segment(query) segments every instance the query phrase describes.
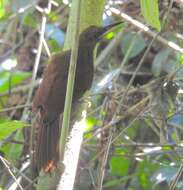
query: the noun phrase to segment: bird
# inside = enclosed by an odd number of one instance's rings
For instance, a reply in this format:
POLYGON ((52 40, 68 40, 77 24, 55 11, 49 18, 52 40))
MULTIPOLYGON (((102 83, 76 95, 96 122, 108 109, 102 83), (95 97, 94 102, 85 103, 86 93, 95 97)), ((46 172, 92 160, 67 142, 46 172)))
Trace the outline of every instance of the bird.
MULTIPOLYGON (((35 123, 33 127, 37 128, 36 141, 35 148, 33 156, 34 162, 33 166, 38 173, 43 169, 45 173, 46 172, 50 172, 56 168, 59 160, 59 145, 60 131, 59 122, 60 114, 64 111, 64 106, 66 93, 67 81, 71 54, 71 50, 69 49, 53 55, 48 59, 48 65, 43 74, 43 78, 41 83, 35 93, 33 100, 32 112, 37 114, 37 118, 35 123)), ((72 104, 78 101, 83 95, 87 90, 89 90, 92 84, 94 71, 93 55, 94 49, 96 45, 102 38, 104 34, 112 28, 122 23, 123 22, 118 22, 107 26, 103 27, 92 25, 85 29, 79 36, 79 40, 77 62, 74 87, 72 104)))

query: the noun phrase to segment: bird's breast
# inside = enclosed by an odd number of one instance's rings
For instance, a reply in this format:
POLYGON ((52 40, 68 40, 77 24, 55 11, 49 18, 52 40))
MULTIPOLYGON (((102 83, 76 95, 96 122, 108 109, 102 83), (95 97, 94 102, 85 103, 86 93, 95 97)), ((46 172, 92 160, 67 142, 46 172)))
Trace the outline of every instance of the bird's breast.
POLYGON ((83 62, 84 64, 82 65, 78 64, 77 66, 76 73, 74 89, 74 98, 77 97, 75 98, 80 98, 86 91, 86 90, 90 89, 91 85, 92 85, 93 77, 93 64, 92 60, 91 60, 87 62, 83 62))

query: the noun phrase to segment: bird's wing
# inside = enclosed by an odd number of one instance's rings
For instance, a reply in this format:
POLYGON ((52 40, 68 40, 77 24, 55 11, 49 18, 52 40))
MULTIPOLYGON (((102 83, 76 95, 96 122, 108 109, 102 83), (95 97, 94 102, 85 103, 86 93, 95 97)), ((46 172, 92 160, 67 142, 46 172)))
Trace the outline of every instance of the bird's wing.
POLYGON ((70 51, 64 51, 64 52, 57 54, 53 55, 49 60, 48 62, 48 66, 45 71, 44 73, 42 82, 39 87, 33 100, 33 107, 40 107, 40 106, 47 112, 60 112, 63 103, 62 102, 63 96, 65 101, 65 91, 66 87, 68 70, 69 66, 70 55, 70 51))

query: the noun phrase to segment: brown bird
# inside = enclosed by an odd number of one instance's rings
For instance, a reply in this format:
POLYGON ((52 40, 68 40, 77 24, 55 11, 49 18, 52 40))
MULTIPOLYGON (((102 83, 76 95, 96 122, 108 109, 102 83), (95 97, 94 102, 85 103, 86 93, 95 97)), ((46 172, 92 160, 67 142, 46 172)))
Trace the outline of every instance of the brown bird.
MULTIPOLYGON (((33 113, 39 113, 39 117, 36 123, 36 128, 38 128, 37 138, 37 142, 35 148, 34 163, 34 167, 38 172, 42 169, 46 172, 50 171, 55 168, 59 159, 59 140, 60 136, 59 121, 59 115, 63 112, 66 93, 67 80, 70 60, 71 50, 69 50, 53 55, 48 61, 48 66, 44 73, 42 82, 37 90, 33 100, 33 113)), ((77 101, 91 86, 93 78, 93 51, 97 42, 102 38, 103 34, 113 27, 121 23, 122 22, 118 22, 108 26, 104 27, 91 26, 86 29, 80 34, 79 38, 79 42, 77 64, 73 97, 73 103, 77 101)))

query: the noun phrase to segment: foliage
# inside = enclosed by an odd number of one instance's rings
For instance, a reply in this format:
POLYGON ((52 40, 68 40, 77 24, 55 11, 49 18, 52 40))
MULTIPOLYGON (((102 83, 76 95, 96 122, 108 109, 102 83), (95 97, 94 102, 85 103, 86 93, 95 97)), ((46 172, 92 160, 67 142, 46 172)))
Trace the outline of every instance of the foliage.
POLYGON ((126 34, 123 39, 121 43, 122 53, 125 55, 127 52, 129 48, 132 41, 134 41, 134 44, 132 49, 130 53, 128 58, 130 59, 131 58, 135 57, 141 53, 144 49, 146 47, 146 43, 144 39, 143 39, 141 35, 129 32, 129 33, 126 34))
MULTIPOLYGON (((86 125, 83 146, 81 152, 80 161, 75 189, 88 189, 98 184, 100 170, 103 166, 103 158, 106 153, 109 138, 112 134, 112 139, 104 168, 104 174, 103 189, 153 190, 168 189, 170 184, 178 172, 181 164, 183 131, 182 130, 183 121, 182 112, 182 96, 183 56, 177 48, 183 44, 178 36, 183 26, 177 23, 182 22, 179 18, 182 13, 177 3, 173 6, 177 10, 178 16, 174 11, 170 11, 170 15, 166 17, 167 21, 166 27, 160 36, 162 40, 156 39, 143 61, 141 68, 137 69, 153 37, 141 31, 129 22, 123 25, 123 29, 119 28, 106 34, 98 49, 97 56, 104 55, 103 61, 95 69, 95 77, 91 91, 91 97, 86 99, 90 106, 87 112, 86 125), (121 39, 111 48, 110 40, 116 38, 118 31, 122 31, 121 39), (132 50, 128 52, 132 43, 132 50), (170 46, 173 42, 176 46, 170 46)), ((19 171, 27 161, 29 136, 29 130, 26 126, 25 122, 21 121, 24 108, 19 109, 15 107, 26 103, 34 62, 38 47, 42 14, 36 9, 32 0, 21 0, 13 1, 1 0, 0 5, 0 30, 1 40, 0 59, 1 63, 0 72, 0 155, 9 161, 12 168, 17 167, 19 171), (14 139, 17 129, 20 134, 20 139, 14 139), (9 70, 2 65, 9 60, 9 70), (17 12, 22 8, 27 8, 22 12, 17 12), (11 108, 7 113, 6 108, 11 108), (19 70, 15 67, 17 63, 19 70)), ((51 54, 57 52, 61 52, 65 42, 65 38, 69 46, 73 43, 67 39, 66 33, 68 16, 70 9, 70 5, 64 4, 62 0, 57 0, 59 7, 52 7, 51 12, 46 16, 47 20, 44 36, 51 54)), ((153 0, 142 0, 138 1, 124 1, 118 10, 122 10, 132 18, 147 24, 159 31, 161 30, 161 23, 168 10, 161 1, 153 0)), ((83 9, 81 31, 91 23, 99 26, 102 21, 102 12, 105 2, 101 0, 100 7, 98 1, 89 5, 84 2, 88 9, 83 9)), ((112 23, 123 20, 120 15, 116 16, 110 12, 110 7, 115 5, 110 2, 105 9, 103 23, 112 23)), ((0 164, 0 184, 3 188, 8 184, 12 183, 9 176, 5 171, 5 167, 0 164)), ((43 49, 37 78, 40 79, 48 58, 44 47, 43 49)), ((177 190, 183 189, 183 185, 180 179, 176 186, 177 190)), ((71 34, 75 26, 68 28, 67 36, 71 34)), ((13 171, 19 177, 17 170, 13 171)), ((44 3, 38 5, 44 7, 44 3)), ((149 29, 152 34, 154 31, 149 29)))
POLYGON ((161 27, 159 17, 158 0, 140 0, 141 6, 141 11, 147 23, 151 25, 151 26, 155 28, 159 31, 161 30, 161 27))
POLYGON ((24 127, 25 127, 25 123, 24 123, 20 121, 12 121, 6 120, 8 121, 0 121, 0 140, 5 139, 7 137, 13 132, 18 129, 20 129, 24 127))

